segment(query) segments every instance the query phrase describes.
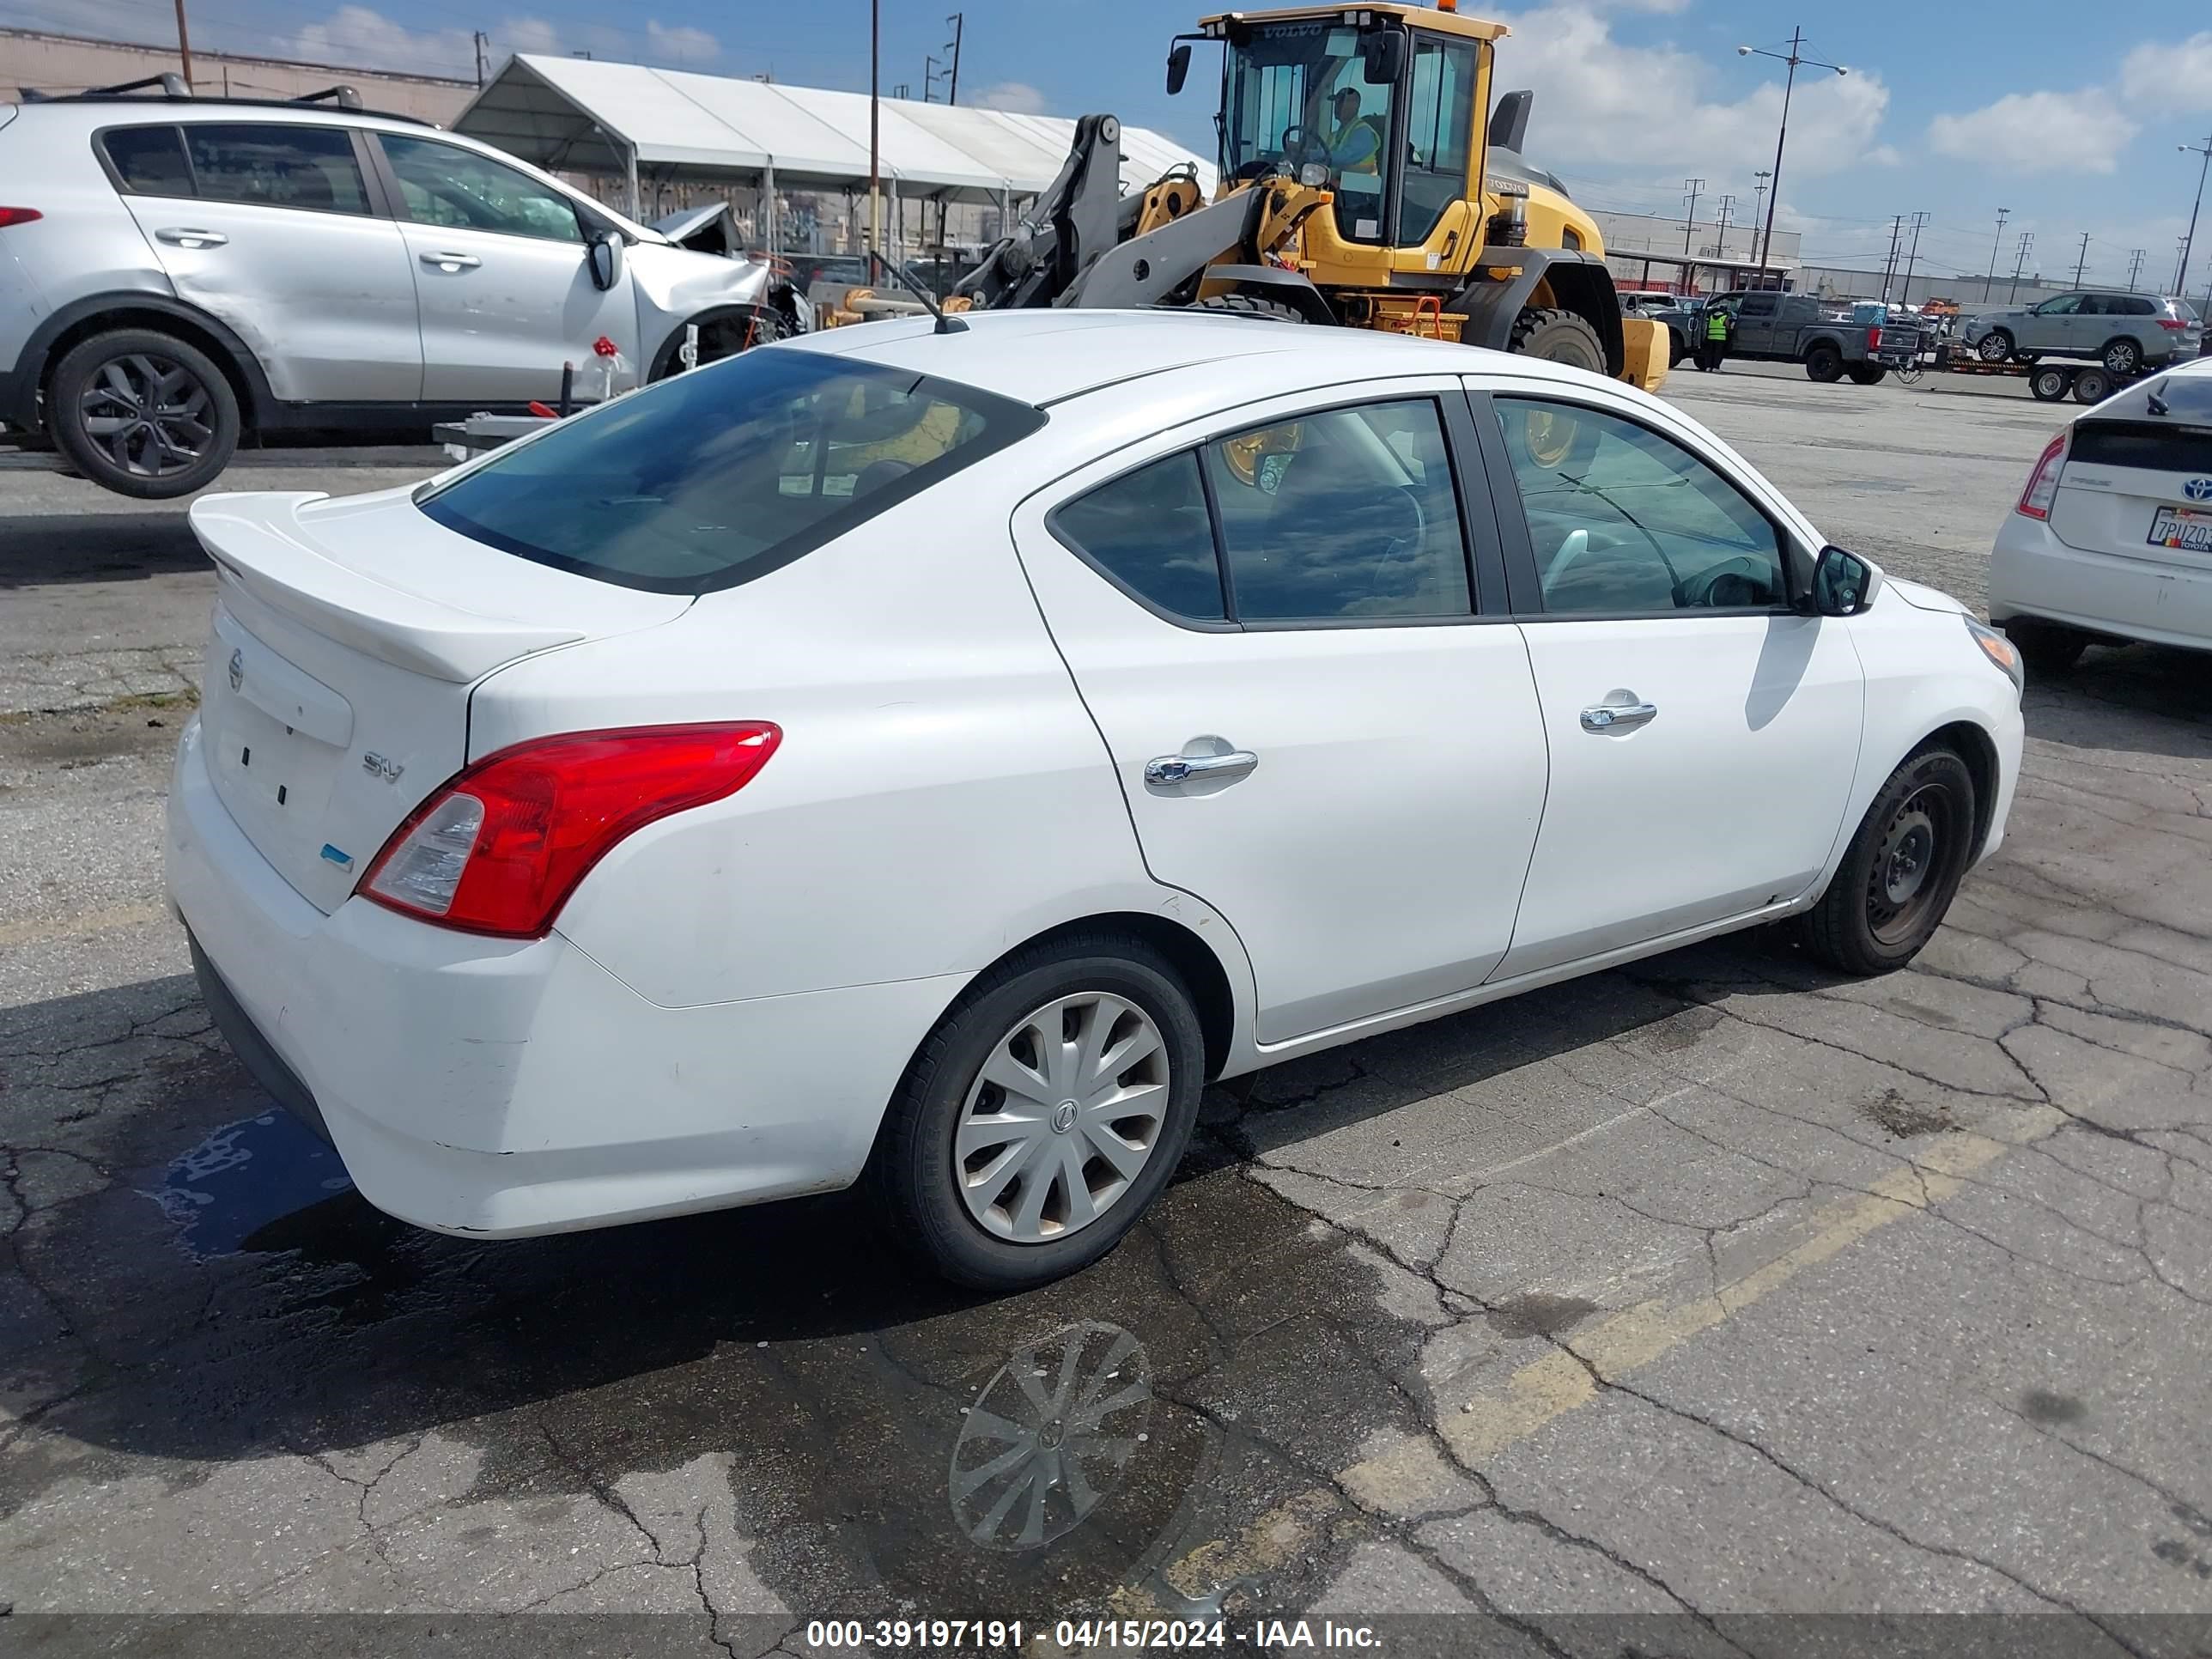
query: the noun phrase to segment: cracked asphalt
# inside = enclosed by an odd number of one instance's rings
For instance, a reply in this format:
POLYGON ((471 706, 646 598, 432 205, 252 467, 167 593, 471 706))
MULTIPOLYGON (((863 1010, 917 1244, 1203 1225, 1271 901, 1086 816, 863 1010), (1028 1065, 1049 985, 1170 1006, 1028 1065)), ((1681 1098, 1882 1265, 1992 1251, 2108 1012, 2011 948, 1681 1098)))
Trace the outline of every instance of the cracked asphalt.
MULTIPOLYGON (((2027 759, 2008 842, 1910 971, 1842 982, 1773 934, 1741 936, 1307 1060, 1212 1091, 1183 1175, 1125 1247, 1087 1273, 1026 1297, 979 1302, 913 1275, 844 1198, 562 1238, 484 1244, 418 1233, 366 1207, 320 1144, 269 1106, 212 1034, 160 894, 160 796, 210 589, 175 520, 36 471, 0 473, 0 1640, 58 1653, 160 1632, 168 1651, 237 1651, 246 1632, 315 1628, 208 1613, 379 1613, 393 1651, 428 1640, 419 1616, 538 1610, 596 1616, 531 1624, 533 1646, 800 1653, 823 1617, 1021 1619, 1030 1638, 1083 1614, 1379 1620, 1390 1650, 1708 1654, 1800 1651, 1826 1615, 1888 1617, 1887 1644, 2145 1654, 2212 1648, 2212 678, 2179 653, 2093 650, 2076 676, 2029 690, 2027 759), (1057 1485, 1006 1451, 1073 1401, 1091 1428, 1057 1485)), ((1761 465, 1835 538, 1978 603, 1989 538, 2062 411, 2015 399, 1848 387, 1742 368, 1674 379, 1668 392, 1761 465)), ((396 481, 419 455, 258 457, 251 483, 334 489, 396 481)))

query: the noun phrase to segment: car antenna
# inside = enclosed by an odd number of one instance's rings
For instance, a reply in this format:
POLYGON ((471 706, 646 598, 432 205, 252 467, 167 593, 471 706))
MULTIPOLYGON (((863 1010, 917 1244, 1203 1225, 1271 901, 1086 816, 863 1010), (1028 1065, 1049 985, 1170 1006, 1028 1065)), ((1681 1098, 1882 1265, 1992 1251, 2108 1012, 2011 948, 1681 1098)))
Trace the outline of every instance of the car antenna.
POLYGON ((947 315, 925 290, 903 272, 892 265, 876 250, 869 249, 868 258, 872 265, 913 295, 934 319, 933 333, 951 334, 967 331, 967 324, 947 315))
POLYGON ((2157 386, 2154 385, 2146 392, 2148 412, 2154 416, 2164 417, 2170 413, 2170 407, 2160 395, 2157 386))

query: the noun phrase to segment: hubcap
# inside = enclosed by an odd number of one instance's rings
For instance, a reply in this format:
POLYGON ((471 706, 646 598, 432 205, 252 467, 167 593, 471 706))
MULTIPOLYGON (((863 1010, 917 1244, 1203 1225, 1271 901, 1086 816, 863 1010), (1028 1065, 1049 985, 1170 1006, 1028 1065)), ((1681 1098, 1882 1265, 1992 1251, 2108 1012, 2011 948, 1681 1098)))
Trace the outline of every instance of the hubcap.
POLYGON ((1921 925, 1936 895, 1935 878, 1943 855, 1950 799, 1941 788, 1924 788, 1903 803, 1887 827, 1869 874, 1867 898, 1868 921, 1876 938, 1890 945, 1907 938, 1921 925))
POLYGON ((1164 1042, 1152 1018, 1134 1004, 1110 994, 1087 992, 1049 1002, 1016 1024, 994 1046, 969 1092, 954 1138, 956 1181, 970 1216, 994 1237, 1024 1244, 1054 1242, 1087 1227, 1127 1193, 1158 1146, 1170 1097, 1170 1076, 1164 1042))
POLYGON ((1117 1486, 1144 1438, 1153 1398, 1146 1351, 1134 1335, 1114 1325, 1088 1322, 1070 1327, 1017 1350, 969 1407, 950 1462, 949 1492, 956 1521, 968 1538, 988 1547, 1019 1551, 1041 1547, 1081 1523, 1117 1486))
POLYGON ((124 471, 143 477, 169 477, 197 464, 214 435, 212 401, 209 390, 192 372, 173 360, 154 354, 136 353, 106 362, 90 379, 79 398, 79 413, 86 434, 124 471))

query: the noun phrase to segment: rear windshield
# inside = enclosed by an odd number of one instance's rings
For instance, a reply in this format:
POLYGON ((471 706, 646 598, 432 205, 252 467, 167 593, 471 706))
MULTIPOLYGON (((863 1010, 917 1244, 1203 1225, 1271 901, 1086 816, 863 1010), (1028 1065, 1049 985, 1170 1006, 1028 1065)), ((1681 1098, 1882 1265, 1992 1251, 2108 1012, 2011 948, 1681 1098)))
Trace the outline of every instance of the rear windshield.
POLYGON ((2167 374, 2124 392, 2095 414, 2077 422, 2069 459, 2077 462, 2161 471, 2197 472, 2212 471, 2212 374, 2167 374))
POLYGON ((416 498, 421 511, 447 527, 522 557, 636 589, 694 595, 745 581, 790 562, 1042 426, 1046 416, 1030 406, 943 380, 810 350, 755 349, 641 391, 574 420, 416 498))

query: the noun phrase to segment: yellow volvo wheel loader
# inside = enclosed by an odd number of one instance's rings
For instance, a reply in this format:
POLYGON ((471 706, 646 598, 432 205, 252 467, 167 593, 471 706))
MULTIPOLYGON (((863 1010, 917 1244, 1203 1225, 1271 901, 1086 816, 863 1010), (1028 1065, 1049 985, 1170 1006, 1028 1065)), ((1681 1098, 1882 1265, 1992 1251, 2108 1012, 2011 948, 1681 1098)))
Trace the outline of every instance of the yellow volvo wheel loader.
POLYGON ((1197 40, 1224 47, 1218 130, 1222 176, 1211 204, 1189 172, 1170 173, 1140 193, 1121 194, 1117 120, 1107 114, 1082 117, 1066 163, 1028 216, 958 286, 948 310, 1031 307, 1194 307, 1442 337, 1566 362, 1653 389, 1663 380, 1670 356, 1665 325, 1622 313, 1597 227, 1554 179, 1520 155, 1532 95, 1511 92, 1491 106, 1495 53, 1506 26, 1441 9, 1397 3, 1218 14, 1171 46, 1167 88, 1180 91, 1197 40))

